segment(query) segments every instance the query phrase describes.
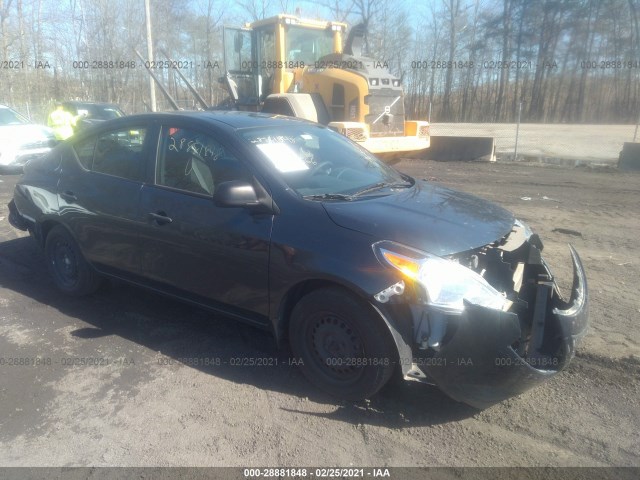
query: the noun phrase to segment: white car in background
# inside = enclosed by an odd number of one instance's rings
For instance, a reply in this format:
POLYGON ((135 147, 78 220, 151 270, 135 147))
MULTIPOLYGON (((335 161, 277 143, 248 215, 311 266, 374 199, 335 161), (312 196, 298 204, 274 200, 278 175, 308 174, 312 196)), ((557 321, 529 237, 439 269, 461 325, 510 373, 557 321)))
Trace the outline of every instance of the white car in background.
POLYGON ((6 173, 21 172, 24 165, 30 160, 48 153, 57 142, 53 130, 45 126, 35 124, 25 117, 7 106, 0 105, 0 173, 6 173))

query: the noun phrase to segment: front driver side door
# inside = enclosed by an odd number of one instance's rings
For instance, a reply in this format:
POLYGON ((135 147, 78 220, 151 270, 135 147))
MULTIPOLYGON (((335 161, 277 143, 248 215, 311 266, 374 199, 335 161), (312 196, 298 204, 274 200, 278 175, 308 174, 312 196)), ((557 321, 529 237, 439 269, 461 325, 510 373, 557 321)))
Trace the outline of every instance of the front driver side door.
POLYGON ((273 214, 254 213, 244 208, 222 208, 214 205, 213 194, 219 183, 232 180, 251 180, 252 174, 233 153, 210 133, 176 124, 162 126, 158 145, 157 160, 153 181, 143 186, 141 193, 140 220, 144 225, 140 239, 142 274, 153 282, 157 288, 214 308, 218 308, 263 325, 268 314, 268 268, 270 237, 273 214))

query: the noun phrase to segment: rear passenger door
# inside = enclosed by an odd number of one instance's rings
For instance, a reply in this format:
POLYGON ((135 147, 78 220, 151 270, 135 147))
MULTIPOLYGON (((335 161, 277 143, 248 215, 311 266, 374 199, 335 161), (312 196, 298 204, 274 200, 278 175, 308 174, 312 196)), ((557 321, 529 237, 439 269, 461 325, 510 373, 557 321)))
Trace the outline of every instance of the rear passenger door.
POLYGON ((162 126, 158 144, 157 165, 148 183, 143 186, 140 203, 140 222, 144 223, 140 240, 142 260, 142 273, 160 289, 230 313, 236 313, 245 320, 264 323, 268 310, 268 270, 269 248, 272 214, 257 214, 243 208, 222 208, 214 205, 213 194, 220 183, 233 180, 252 181, 253 176, 250 170, 213 130, 203 129, 177 121, 162 126))
POLYGON ((95 265, 101 271, 121 276, 128 276, 139 273, 138 214, 140 196, 153 130, 157 130, 149 124, 139 123, 121 126, 72 141, 72 146, 75 156, 66 158, 58 188, 60 212, 64 223, 71 228, 86 259, 95 265))

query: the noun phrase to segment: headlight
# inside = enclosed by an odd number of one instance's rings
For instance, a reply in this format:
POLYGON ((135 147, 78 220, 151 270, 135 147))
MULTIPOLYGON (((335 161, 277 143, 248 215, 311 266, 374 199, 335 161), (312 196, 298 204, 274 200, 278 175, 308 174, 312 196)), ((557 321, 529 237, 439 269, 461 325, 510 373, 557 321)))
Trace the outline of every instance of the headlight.
POLYGON ((476 305, 499 310, 503 310, 508 299, 484 280, 484 278, 468 268, 452 261, 392 242, 384 241, 373 245, 374 251, 381 262, 402 272, 404 276, 417 282, 424 287, 428 296, 428 304, 449 309, 464 310, 464 300, 476 305))

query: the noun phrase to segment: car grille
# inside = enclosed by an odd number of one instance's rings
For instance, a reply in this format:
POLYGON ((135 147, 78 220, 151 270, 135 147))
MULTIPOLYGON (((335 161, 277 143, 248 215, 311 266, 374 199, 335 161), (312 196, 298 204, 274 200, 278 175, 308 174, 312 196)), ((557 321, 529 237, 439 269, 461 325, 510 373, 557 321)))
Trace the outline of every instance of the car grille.
POLYGON ((365 121, 370 127, 370 134, 372 137, 377 136, 400 136, 404 135, 404 124, 405 118, 403 98, 402 92, 398 90, 387 89, 371 91, 367 97, 370 114, 365 116, 365 121), (386 123, 384 118, 386 108, 390 116, 386 123))

